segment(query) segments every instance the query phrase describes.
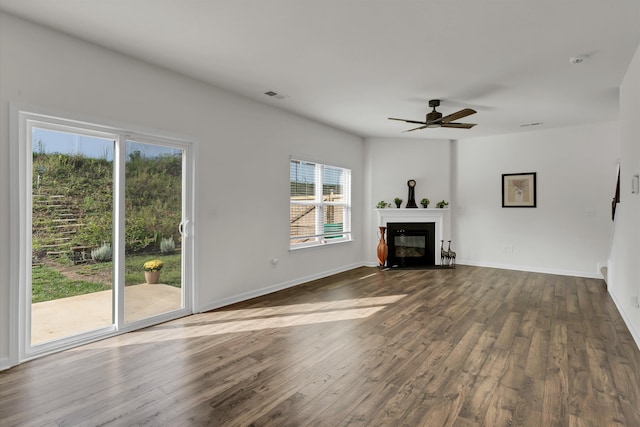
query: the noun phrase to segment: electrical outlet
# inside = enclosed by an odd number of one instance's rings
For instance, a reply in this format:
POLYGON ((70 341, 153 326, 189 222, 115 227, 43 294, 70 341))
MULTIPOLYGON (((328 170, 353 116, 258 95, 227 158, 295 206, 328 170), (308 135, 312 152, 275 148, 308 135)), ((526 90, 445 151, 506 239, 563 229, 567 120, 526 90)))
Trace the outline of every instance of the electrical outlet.
POLYGON ((633 299, 633 306, 636 308, 640 308, 640 299, 638 295, 636 295, 633 299))

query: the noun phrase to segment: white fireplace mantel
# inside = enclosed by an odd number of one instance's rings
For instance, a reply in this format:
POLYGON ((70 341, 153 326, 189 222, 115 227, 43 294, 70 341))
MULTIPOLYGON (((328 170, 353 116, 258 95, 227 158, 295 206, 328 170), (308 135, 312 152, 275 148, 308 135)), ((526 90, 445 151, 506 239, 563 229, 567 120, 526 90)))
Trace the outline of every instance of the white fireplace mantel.
POLYGON ((448 220, 449 212, 449 208, 425 208, 386 208, 384 209, 375 209, 378 215, 378 226, 386 226, 386 224, 390 222, 394 223, 399 222, 436 222, 436 229, 439 222, 442 227, 448 220))
MULTIPOLYGON (((449 208, 386 208, 384 209, 375 209, 378 216, 378 226, 382 226, 386 227, 388 223, 435 223, 435 241, 434 254, 440 254, 440 240, 450 240, 449 208)), ((436 264, 439 264, 440 259, 436 255, 436 264)))

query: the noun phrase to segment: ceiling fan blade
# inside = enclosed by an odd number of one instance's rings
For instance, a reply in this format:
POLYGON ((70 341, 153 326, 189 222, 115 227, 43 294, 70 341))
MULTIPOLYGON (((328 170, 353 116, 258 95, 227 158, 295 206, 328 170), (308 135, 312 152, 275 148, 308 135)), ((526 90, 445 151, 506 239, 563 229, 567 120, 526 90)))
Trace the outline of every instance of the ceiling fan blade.
POLYGON ((442 122, 441 127, 456 128, 469 129, 475 126, 476 126, 476 124, 464 123, 443 123, 442 122))
POLYGON ((476 113, 476 111, 472 109, 468 108, 467 108, 465 109, 464 109, 441 118, 440 120, 443 124, 446 123, 463 118, 476 113))
POLYGON ((406 120, 408 119, 392 118, 391 117, 387 119, 401 121, 408 123, 422 124, 426 124, 426 123, 422 121, 406 120))
POLYGON ((415 128, 409 130, 403 131, 403 133, 410 132, 417 130, 424 129, 428 127, 425 125, 415 128))

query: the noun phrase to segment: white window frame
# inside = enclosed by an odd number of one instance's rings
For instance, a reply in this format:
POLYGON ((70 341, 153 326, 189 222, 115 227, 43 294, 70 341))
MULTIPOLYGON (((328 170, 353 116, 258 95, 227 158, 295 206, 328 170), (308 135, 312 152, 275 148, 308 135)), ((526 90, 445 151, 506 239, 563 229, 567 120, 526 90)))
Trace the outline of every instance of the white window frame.
POLYGON ((290 157, 289 168, 291 172, 291 166, 293 162, 301 162, 315 165, 314 178, 315 200, 311 201, 307 200, 299 201, 293 200, 289 197, 290 205, 290 214, 291 212, 291 207, 297 205, 315 205, 315 234, 307 236, 292 236, 290 231, 290 250, 294 250, 313 247, 343 243, 352 241, 351 212, 351 169, 339 166, 304 159, 297 157, 290 157), (323 167, 329 167, 343 170, 346 174, 343 191, 344 201, 335 202, 323 200, 323 167), (326 232, 324 228, 324 218, 325 208, 329 206, 339 206, 343 208, 344 212, 343 223, 343 230, 335 233, 326 232), (294 243, 295 239, 299 241, 300 237, 305 237, 310 240, 300 243, 294 243))

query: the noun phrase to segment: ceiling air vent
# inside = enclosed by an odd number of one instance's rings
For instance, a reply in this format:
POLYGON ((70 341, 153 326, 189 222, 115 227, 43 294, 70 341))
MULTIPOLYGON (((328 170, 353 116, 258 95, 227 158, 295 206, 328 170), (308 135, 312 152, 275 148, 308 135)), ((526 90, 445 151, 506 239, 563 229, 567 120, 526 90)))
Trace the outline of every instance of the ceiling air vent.
POLYGON ((542 126, 543 122, 533 122, 531 123, 521 124, 520 127, 540 126, 541 124, 542 126))
POLYGON ((278 92, 272 91, 271 90, 264 93, 264 94, 270 97, 273 97, 280 100, 288 98, 286 95, 277 93, 278 92))

